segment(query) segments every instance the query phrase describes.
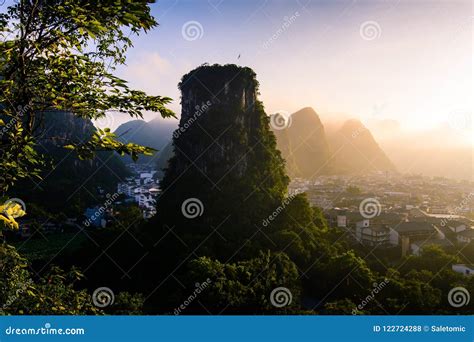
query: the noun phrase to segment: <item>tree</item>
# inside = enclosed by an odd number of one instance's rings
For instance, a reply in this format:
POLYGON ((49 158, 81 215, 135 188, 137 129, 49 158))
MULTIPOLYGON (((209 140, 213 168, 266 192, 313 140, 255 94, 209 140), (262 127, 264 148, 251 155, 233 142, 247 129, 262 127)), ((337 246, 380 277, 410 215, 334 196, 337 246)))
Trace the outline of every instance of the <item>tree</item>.
POLYGON ((441 299, 441 291, 433 286, 430 282, 433 278, 433 274, 428 270, 419 271, 411 270, 405 277, 401 276, 399 272, 393 269, 388 269, 386 277, 388 281, 388 285, 384 288, 381 296, 376 297, 386 311, 381 313, 389 312, 395 314, 400 314, 404 312, 410 312, 410 314, 432 314, 435 310, 439 310, 441 299))
MULTIPOLYGON (((298 308, 300 292, 300 284, 297 267, 285 253, 260 252, 258 257, 248 260, 231 263, 224 263, 204 257, 193 260, 189 263, 189 271, 186 278, 187 288, 193 288, 195 283, 206 280, 209 284, 199 295, 198 299, 208 310, 217 309, 216 314, 227 307, 234 313, 240 312, 245 313, 258 311, 267 312, 271 311, 286 312, 294 312, 295 308, 298 308), (277 298, 278 290, 284 288, 280 293, 281 298, 277 298)), ((198 305, 194 305, 194 309, 198 308, 203 309, 198 305)))
POLYGON ((122 232, 123 230, 135 231, 142 225, 144 221, 143 214, 141 210, 138 205, 119 205, 114 208, 114 218, 111 223, 110 229, 122 232))
POLYGON ((440 246, 434 245, 429 245, 424 247, 420 255, 418 256, 414 256, 412 255, 407 257, 400 262, 401 266, 400 271, 404 273, 408 272, 413 269, 418 270, 428 270, 435 273, 449 265, 455 264, 461 262, 457 256, 446 253, 440 246))
MULTIPOLYGON (((0 124, 2 129, 0 139, 0 192, 4 192, 19 179, 38 175, 42 165, 42 158, 35 149, 35 142, 43 127, 44 112, 59 111, 68 111, 81 118, 94 119, 104 117, 113 110, 128 114, 132 117, 142 117, 143 111, 159 111, 164 118, 175 115, 165 106, 172 100, 168 97, 152 96, 138 90, 130 89, 126 81, 113 75, 116 66, 125 63, 125 53, 132 44, 130 36, 154 28, 157 24, 150 13, 149 0, 113 0, 100 1, 74 0, 19 0, 0 15, 0 27, 2 38, 0 45, 0 90, 0 124)), ((79 143, 64 141, 63 146, 77 151, 79 158, 92 158, 97 150, 111 150, 137 158, 140 153, 149 154, 152 149, 131 143, 125 144, 117 140, 115 135, 108 128, 97 130, 88 142, 79 143)))
POLYGON ((14 248, 3 243, 0 247, 0 302, 2 305, 0 308, 0 314, 67 314, 71 315, 84 314, 100 314, 101 310, 94 306, 89 294, 85 290, 78 291, 74 289, 74 282, 82 278, 82 274, 75 269, 67 273, 56 267, 51 268, 50 272, 43 277, 35 281, 28 270, 26 260, 19 255, 14 248))
POLYGON ((358 314, 362 314, 365 312, 356 310, 356 304, 354 304, 351 300, 347 299, 341 299, 343 300, 339 300, 332 302, 325 303, 324 308, 324 313, 335 315, 348 315, 357 313, 358 314))
POLYGON ((355 302, 359 302, 361 298, 365 298, 369 292, 373 289, 373 285, 376 278, 374 273, 367 265, 365 260, 355 254, 353 250, 339 254, 335 251, 320 259, 311 269, 308 273, 310 285, 308 289, 313 296, 325 296, 330 300, 346 298, 355 302))
POLYGON ((121 292, 116 296, 113 306, 108 310, 111 314, 120 315, 138 315, 143 314, 142 310, 144 301, 143 295, 139 294, 133 294, 126 292, 121 292))
MULTIPOLYGON (((38 141, 48 125, 47 116, 67 112, 78 118, 89 120, 101 118, 115 111, 141 118, 144 111, 158 112, 164 117, 175 116, 166 106, 172 100, 167 97, 149 95, 142 91, 129 88, 126 81, 113 74, 117 66, 125 63, 127 49, 132 46, 131 36, 146 32, 158 25, 150 12, 150 0, 108 0, 98 1, 76 0, 18 0, 0 15, 0 197, 20 180, 39 176, 45 164, 44 158, 38 151, 38 141)), ((82 275, 74 269, 67 273, 55 267, 47 275, 33 281, 26 267, 26 261, 21 258, 13 247, 3 244, 0 248, 0 302, 12 302, 4 311, 8 313, 65 314, 95 313, 99 312, 91 303, 89 295, 84 291, 75 290, 73 285, 82 275), (20 297, 14 294, 20 290, 25 294, 20 297)), ((92 159, 97 151, 115 151, 122 155, 129 154, 135 161, 140 154, 150 154, 153 149, 131 143, 121 143, 109 128, 94 130, 89 140, 81 142, 72 140, 68 135, 55 142, 63 148, 74 150, 80 159, 92 159)), ((16 218, 25 215, 25 209, 17 204, 3 204, 4 198, 0 203, 0 225, 17 230, 16 218)), ((132 304, 130 310, 135 312, 140 305, 140 297, 124 297, 122 302, 132 304)), ((121 303, 120 310, 127 310, 121 303)))

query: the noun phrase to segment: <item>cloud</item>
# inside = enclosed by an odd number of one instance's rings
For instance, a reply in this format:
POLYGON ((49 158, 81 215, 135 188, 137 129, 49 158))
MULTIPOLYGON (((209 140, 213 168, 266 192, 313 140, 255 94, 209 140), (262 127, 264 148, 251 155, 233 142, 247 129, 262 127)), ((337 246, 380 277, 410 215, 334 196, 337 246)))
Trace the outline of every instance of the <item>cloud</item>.
MULTIPOLYGON (((128 56, 126 65, 120 66, 117 70, 116 74, 127 81, 130 88, 144 91, 150 95, 157 95, 170 97, 174 100, 169 106, 169 108, 179 113, 179 93, 177 87, 180 76, 176 68, 175 63, 171 64, 169 60, 161 56, 158 52, 146 51, 139 51, 128 56)), ((108 114, 107 117, 95 121, 95 125, 99 127, 108 127, 114 130, 121 124, 134 119, 126 114, 114 112, 108 114)), ((143 120, 148 121, 160 117, 160 113, 143 112, 143 120)), ((171 122, 177 121, 174 119, 166 119, 171 122)))
POLYGON ((141 52, 132 58, 129 58, 126 66, 124 66, 121 73, 125 79, 129 81, 131 86, 145 91, 154 94, 161 88, 166 87, 173 70, 171 63, 156 52, 141 52))

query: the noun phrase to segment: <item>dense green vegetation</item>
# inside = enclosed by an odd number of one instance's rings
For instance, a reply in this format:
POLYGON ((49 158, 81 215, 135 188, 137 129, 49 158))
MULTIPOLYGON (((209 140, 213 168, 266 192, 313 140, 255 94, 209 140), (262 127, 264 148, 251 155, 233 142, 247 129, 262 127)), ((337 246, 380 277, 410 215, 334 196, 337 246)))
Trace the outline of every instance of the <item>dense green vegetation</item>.
POLYGON ((13 247, 6 245, 0 245, 0 266, 1 270, 0 281, 0 302, 4 303, 0 311, 3 314, 97 314, 101 312, 92 303, 89 296, 85 290, 77 291, 73 288, 73 283, 83 277, 77 270, 73 269, 67 273, 58 268, 53 268, 45 275, 39 279, 34 280, 31 274, 26 268, 25 260, 16 251, 13 247))
MULTIPOLYGON (((100 2, 61 0, 44 1, 34 0, 21 0, 10 6, 5 13, 0 14, 0 28, 6 38, 0 44, 0 74, 0 102, 2 106, 0 112, 0 124, 7 128, 1 137, 0 154, 0 191, 4 192, 19 179, 38 176, 41 170, 42 157, 35 147, 42 132, 42 121, 44 113, 54 111, 72 112, 78 118, 95 119, 106 116, 109 111, 116 110, 139 118, 145 110, 159 112, 165 117, 174 115, 166 106, 172 99, 165 97, 148 95, 141 91, 129 88, 126 81, 113 75, 116 66, 125 63, 125 53, 132 44, 131 35, 152 29, 158 24, 151 15, 148 0, 100 2)), ((96 150, 116 151, 122 154, 129 154, 135 160, 140 153, 150 153, 151 149, 131 143, 123 144, 107 129, 94 131, 89 140, 78 142, 69 137, 61 144, 70 149, 75 150, 82 159, 94 157, 96 150)))
MULTIPOLYGON (((7 304, 1 310, 1 314, 169 314, 188 301, 181 313, 250 314, 371 314, 456 313, 447 302, 447 294, 454 286, 463 286, 474 294, 474 277, 465 277, 445 267, 451 263, 463 261, 463 257, 436 247, 425 248, 420 256, 396 257, 396 250, 392 254, 353 245, 342 232, 328 225, 320 209, 311 207, 304 194, 288 194, 288 176, 262 103, 257 99, 258 83, 253 70, 232 65, 203 65, 184 76, 180 85, 183 107, 181 127, 194 115, 195 108, 208 101, 213 104, 173 140, 174 153, 164 177, 156 217, 144 223, 137 207, 124 205, 114 206, 116 222, 103 230, 85 229, 44 237, 38 232, 27 242, 16 242, 18 249, 5 243, 0 246, 0 301, 7 304), (117 294, 115 304, 104 311, 92 305, 90 292, 105 284, 117 294), (288 305, 278 306, 272 302, 271 293, 282 286, 292 294, 288 305), (203 207, 195 218, 183 214, 183 202, 197 198, 203 207), (205 281, 207 286, 191 302, 190 295, 205 281), (383 288, 369 301, 368 296, 378 287, 383 288)), ((15 119, 15 107, 32 103, 8 135, 2 137, 0 170, 2 195, 15 188, 19 179, 41 174, 42 158, 36 148, 35 119, 47 110, 65 111, 82 118, 97 118, 114 108, 137 117, 144 110, 160 111, 164 117, 172 114, 163 106, 170 100, 129 89, 124 82, 111 74, 104 64, 110 58, 116 64, 124 63, 124 48, 132 44, 122 30, 124 25, 134 32, 150 29, 157 24, 150 15, 147 1, 107 1, 98 5, 93 2, 60 0, 44 2, 22 0, 0 18, 0 24, 18 33, 17 39, 2 43, 2 102, 13 101, 1 109, 8 122, 15 119), (86 50, 92 39, 98 51, 86 50), (24 65, 21 56, 30 62, 24 65)), ((142 152, 151 152, 147 148, 118 141, 108 130, 96 130, 86 142, 69 140, 66 146, 78 152, 78 159, 98 157, 97 150, 117 151, 135 158, 142 152)), ((45 184, 56 192, 71 184, 65 174, 74 171, 69 169, 57 174, 54 184, 45 184)), ((65 213, 45 213, 38 194, 31 197, 33 211, 39 215, 56 217, 65 213)), ((474 313, 472 302, 462 313, 474 313)), ((98 177, 92 187, 102 183, 102 177, 98 177)), ((6 208, 18 214, 17 208, 6 208)))
MULTIPOLYGON (((125 63, 125 53, 132 44, 131 37, 158 25, 150 13, 149 0, 132 1, 124 0, 99 2, 62 0, 41 1, 37 0, 20 0, 11 5, 0 16, 0 27, 3 39, 0 43, 0 197, 1 201, 0 220, 2 228, 18 229, 17 218, 26 214, 18 203, 2 203, 8 198, 17 197, 20 191, 25 200, 34 202, 37 214, 46 209, 53 211, 46 216, 59 216, 76 215, 93 200, 84 195, 87 191, 94 198, 98 183, 105 189, 110 185, 110 175, 99 171, 105 162, 98 164, 98 158, 109 159, 110 154, 96 154, 114 151, 136 160, 140 154, 150 154, 152 149, 132 143, 122 143, 108 128, 94 130, 89 120, 106 116, 109 111, 116 110, 141 119, 143 111, 160 112, 164 118, 175 115, 165 106, 172 100, 166 97, 151 96, 139 90, 131 89, 124 80, 113 75, 116 66, 125 63), (80 188, 70 207, 65 208, 65 192, 73 187, 80 188), (77 161, 96 158, 88 165, 77 161), (73 130, 69 121, 80 122, 73 130), (98 176, 88 183, 93 174, 98 176), (65 112, 70 118, 64 120, 65 112), (66 153, 73 150, 72 156, 66 153)), ((26 268, 27 263, 17 253, 13 247, 3 244, 0 262, 3 277, 0 283, 0 297, 6 305, 2 313, 63 313, 76 314, 97 312, 85 290, 77 291, 73 284, 81 275, 76 271, 71 271, 75 279, 68 279, 63 271, 48 266, 40 278, 32 277, 26 268), (28 295, 16 296, 17 287, 24 288, 28 295)), ((135 308, 141 299, 131 295, 121 295, 121 312, 126 312, 125 301, 135 308)), ((114 167, 119 177, 123 176, 125 170, 112 162, 106 167, 114 167)), ((34 257, 41 260, 41 254, 34 257)))
MULTIPOLYGON (((55 111, 44 113, 43 120, 44 132, 38 139, 38 144, 34 149, 44 156, 45 168, 39 173, 40 179, 36 180, 27 178, 16 183, 9 192, 29 203, 34 203, 40 206, 48 213, 60 213, 62 217, 76 217, 82 214, 86 207, 96 204, 101 197, 100 192, 111 193, 115 192, 117 182, 129 175, 129 171, 121 161, 119 156, 109 151, 98 151, 93 160, 79 160, 76 154, 65 148, 63 141, 70 139, 76 142, 87 141, 93 136, 95 129, 90 120, 76 117, 72 113, 55 111)), ((34 212, 29 212, 29 218, 35 217, 34 212)))

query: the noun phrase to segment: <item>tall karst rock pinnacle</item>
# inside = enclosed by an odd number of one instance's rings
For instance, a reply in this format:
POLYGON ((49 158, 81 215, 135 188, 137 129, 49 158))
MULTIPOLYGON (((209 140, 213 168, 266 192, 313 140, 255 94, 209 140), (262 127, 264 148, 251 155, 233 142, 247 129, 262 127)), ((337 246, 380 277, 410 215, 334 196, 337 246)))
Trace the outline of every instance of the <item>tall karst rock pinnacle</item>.
MULTIPOLYGON (((180 83, 182 110, 179 127, 173 134, 174 156, 170 159, 161 184, 162 193, 157 202, 157 213, 149 223, 145 232, 150 253, 143 274, 151 274, 154 279, 153 284, 160 283, 160 289, 149 300, 157 305, 176 306, 159 304, 174 301, 163 296, 164 287, 176 291, 175 279, 187 279, 194 283, 206 272, 202 265, 218 261, 226 264, 221 268, 212 266, 213 279, 225 277, 229 271, 245 284, 253 278, 243 265, 260 260, 254 266, 266 273, 264 283, 268 281, 282 283, 295 289, 294 296, 298 298, 299 284, 297 264, 304 269, 313 263, 317 254, 327 249, 320 242, 324 227, 315 227, 316 213, 303 194, 289 196, 287 192, 289 179, 285 173, 284 161, 276 145, 275 135, 270 131, 270 117, 266 115, 262 104, 258 99, 258 84, 255 73, 251 69, 234 65, 203 65, 185 75, 180 83), (288 271, 298 281, 286 279, 288 271), (228 264, 238 262, 236 267, 228 264)), ((213 306, 228 306, 228 302, 216 304, 214 299, 213 306)), ((188 295, 183 292, 183 297, 173 302, 182 302, 188 295)), ((154 284, 149 292, 154 293, 157 288, 154 284)), ((221 285, 216 282, 216 288, 220 291, 221 285)))
POLYGON ((173 144, 174 155, 170 160, 161 184, 162 194, 157 206, 158 212, 157 219, 160 223, 195 227, 193 238, 199 239, 199 233, 206 234, 225 222, 226 227, 225 232, 218 230, 230 239, 244 239, 255 232, 255 222, 259 222, 270 213, 280 204, 287 191, 288 179, 284 170, 284 161, 276 147, 276 140, 269 128, 269 118, 264 112, 262 104, 257 100, 258 86, 255 73, 251 69, 234 65, 203 65, 185 75, 180 83, 182 111, 179 127, 174 133, 173 144), (186 212, 186 204, 197 203, 194 207, 199 213, 191 222, 188 216, 195 216, 186 212))

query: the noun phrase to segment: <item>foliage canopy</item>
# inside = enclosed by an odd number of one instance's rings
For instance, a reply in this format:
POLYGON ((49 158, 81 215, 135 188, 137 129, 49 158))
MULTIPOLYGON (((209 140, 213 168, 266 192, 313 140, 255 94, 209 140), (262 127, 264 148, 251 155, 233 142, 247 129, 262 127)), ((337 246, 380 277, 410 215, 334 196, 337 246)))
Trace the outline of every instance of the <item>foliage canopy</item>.
MULTIPOLYGON (((127 49, 132 46, 131 36, 150 30, 158 24, 150 13, 149 1, 108 0, 100 1, 70 0, 19 0, 0 15, 0 76, 0 115, 2 128, 0 139, 0 190, 4 192, 19 179, 39 175, 42 157, 35 150, 36 140, 42 129, 42 113, 46 111, 66 111, 86 119, 99 119, 114 110, 135 117, 141 117, 144 111, 160 112, 164 118, 175 114, 165 106, 172 100, 167 97, 149 95, 142 91, 129 88, 127 81, 112 74, 117 66, 125 63, 127 49)), ((150 153, 151 149, 131 143, 127 144, 119 142, 109 129, 97 131, 88 142, 81 144, 63 144, 77 151, 80 158, 93 158, 95 150, 111 150, 137 158, 139 154, 150 153)))

